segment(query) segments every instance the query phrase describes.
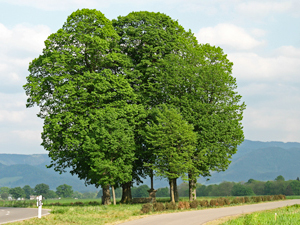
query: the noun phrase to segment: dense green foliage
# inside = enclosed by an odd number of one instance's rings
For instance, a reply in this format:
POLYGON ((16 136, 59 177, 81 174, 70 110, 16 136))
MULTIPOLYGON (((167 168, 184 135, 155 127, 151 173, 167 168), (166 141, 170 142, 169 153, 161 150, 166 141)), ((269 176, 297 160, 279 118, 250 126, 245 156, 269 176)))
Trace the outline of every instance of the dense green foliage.
POLYGON ((29 185, 25 185, 23 188, 25 194, 25 198, 28 199, 30 199, 30 194, 31 196, 34 192, 34 191, 29 185))
POLYGON ((72 197, 73 193, 72 187, 68 185, 64 184, 59 186, 56 189, 56 194, 60 197, 64 197, 64 198, 68 197, 72 197))
POLYGON ((245 103, 240 103, 241 97, 236 91, 237 85, 231 74, 233 64, 229 61, 221 48, 199 44, 191 31, 187 31, 173 19, 163 13, 133 12, 112 22, 97 10, 81 9, 71 14, 61 29, 47 37, 42 54, 30 63, 28 80, 24 86, 27 96, 27 108, 36 105, 40 107, 39 117, 44 120, 42 143, 52 160, 49 166, 60 172, 65 172, 66 168, 89 184, 102 187, 106 190, 109 185, 116 187, 127 184, 131 185, 132 180, 140 181, 140 177, 154 173, 169 179, 173 194, 176 189, 176 178, 188 175, 188 179, 192 183, 190 192, 196 188, 195 183, 197 177, 210 175, 211 171, 224 171, 230 163, 230 159, 244 139, 241 122, 245 103))
POLYGON ((14 187, 16 188, 12 188, 9 190, 9 194, 11 194, 14 199, 16 199, 25 197, 25 193, 23 189, 20 187, 14 187))

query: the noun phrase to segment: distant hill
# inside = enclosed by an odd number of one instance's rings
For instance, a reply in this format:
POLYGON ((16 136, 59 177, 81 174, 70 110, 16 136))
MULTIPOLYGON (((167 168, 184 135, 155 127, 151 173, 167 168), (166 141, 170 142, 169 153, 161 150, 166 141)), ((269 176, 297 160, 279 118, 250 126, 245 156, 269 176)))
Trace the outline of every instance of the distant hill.
MULTIPOLYGON (((218 173, 214 172, 208 182, 205 178, 201 178, 197 181, 203 184, 219 183, 223 181, 247 181, 251 178, 257 180, 273 180, 279 175, 284 176, 286 180, 291 179, 295 179, 300 176, 300 143, 292 142, 285 143, 283 142, 264 142, 245 140, 238 148, 237 153, 232 158, 232 162, 226 171, 218 173)), ((33 187, 37 184, 41 183, 45 183, 49 185, 51 190, 55 190, 56 187, 62 184, 67 184, 72 186, 75 191, 96 191, 95 187, 91 185, 86 187, 83 181, 78 179, 76 176, 72 176, 68 173, 61 174, 45 167, 50 164, 50 158, 45 154, 26 155, 10 154, 0 154, 0 187, 3 186, 13 187, 20 186, 22 187, 27 184, 33 187)), ((168 181, 165 179, 155 178, 154 187, 156 188, 168 186, 168 181)), ((150 186, 150 179, 145 179, 144 183, 150 186)), ((178 179, 178 185, 183 181, 178 179)))
POLYGON ((251 178, 257 180, 267 181, 268 180, 274 180, 279 175, 284 176, 286 180, 300 178, 300 143, 294 142, 290 142, 286 143, 282 142, 262 142, 245 140, 238 148, 237 154, 233 155, 231 163, 226 171, 217 173, 214 172, 207 183, 203 178, 198 181, 205 184, 214 183, 219 183, 223 181, 233 181, 237 182, 242 181, 247 181, 251 178))
POLYGON ((47 154, 24 155, 14 154, 0 154, 0 187, 5 186, 12 187, 29 185, 34 188, 36 184, 44 183, 49 185, 50 189, 55 190, 57 186, 63 184, 67 184, 72 186, 74 191, 86 192, 89 191, 95 191, 97 190, 93 185, 85 186, 84 182, 75 176, 73 176, 69 173, 60 174, 52 169, 47 169, 45 165, 50 164, 50 159, 47 154))

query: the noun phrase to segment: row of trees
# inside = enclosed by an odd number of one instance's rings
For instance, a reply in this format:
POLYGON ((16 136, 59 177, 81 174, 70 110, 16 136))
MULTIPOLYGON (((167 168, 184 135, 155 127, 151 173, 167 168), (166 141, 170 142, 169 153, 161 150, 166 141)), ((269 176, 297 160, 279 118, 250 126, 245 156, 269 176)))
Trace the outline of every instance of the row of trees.
POLYGON ((25 185, 23 188, 19 187, 10 188, 6 187, 1 187, 0 190, 0 194, 1 198, 5 200, 6 199, 11 195, 14 199, 23 198, 30 199, 31 194, 32 195, 43 195, 46 199, 48 198, 67 197, 71 197, 73 194, 72 186, 66 185, 67 184, 59 185, 56 189, 56 191, 51 190, 49 189, 49 185, 42 183, 37 185, 33 188, 32 189, 29 185, 25 185))
MULTIPOLYGON (((197 196, 241 196, 262 195, 277 195, 281 194, 288 195, 300 195, 300 182, 298 177, 296 180, 290 180, 286 181, 282 176, 277 176, 274 181, 261 181, 250 179, 246 182, 240 182, 238 183, 225 181, 219 184, 205 185, 197 184, 197 196)), ((183 183, 178 186, 178 192, 179 196, 184 197, 188 197, 188 185, 185 183, 183 183)), ((166 194, 161 197, 167 197, 170 195, 166 194)), ((159 192, 162 189, 158 189, 159 192)))
MULTIPOLYGON (((233 182, 229 182, 225 181, 219 184, 205 185, 197 184, 197 196, 241 196, 264 195, 277 195, 281 194, 286 195, 300 195, 300 181, 298 177, 296 180, 291 180, 285 181, 284 177, 280 175, 281 176, 276 177, 274 181, 260 181, 252 179, 249 179, 248 182, 238 182, 240 183, 233 182)), ((142 185, 140 186, 132 188, 132 197, 148 197, 149 195, 147 191, 150 188, 146 185, 142 185)), ((189 188, 187 183, 181 183, 178 187, 178 195, 181 197, 189 197, 189 188)), ((170 197, 170 191, 168 187, 163 188, 158 188, 156 194, 157 197, 170 197)))
POLYGON ((140 183, 142 178, 149 176, 153 179, 153 174, 169 179, 172 201, 175 201, 176 181, 179 177, 189 181, 189 195, 191 200, 196 197, 196 181, 199 176, 209 176, 212 171, 223 171, 228 167, 230 158, 244 138, 241 121, 245 104, 240 102, 241 98, 236 91, 236 80, 231 74, 233 64, 229 61, 221 48, 198 43, 193 33, 187 31, 176 21, 163 13, 134 12, 111 21, 97 10, 82 9, 71 14, 61 29, 47 37, 42 54, 31 62, 29 68, 30 73, 24 86, 27 96, 27 108, 36 105, 40 107, 39 117, 44 120, 42 139, 42 145, 48 151, 52 161, 49 166, 60 172, 65 172, 65 168, 70 168, 70 172, 85 180, 87 184, 103 187, 103 204, 110 204, 110 187, 115 198, 115 187, 122 187, 122 202, 129 202, 131 198, 131 187, 133 182, 140 183))

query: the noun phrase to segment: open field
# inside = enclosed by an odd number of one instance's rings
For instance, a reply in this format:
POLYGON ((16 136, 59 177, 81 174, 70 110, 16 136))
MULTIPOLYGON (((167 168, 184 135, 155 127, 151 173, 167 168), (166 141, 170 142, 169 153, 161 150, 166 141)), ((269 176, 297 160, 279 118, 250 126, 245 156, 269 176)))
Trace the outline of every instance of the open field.
MULTIPOLYGON (((70 224, 100 224, 98 225, 106 224, 111 225, 120 223, 125 221, 132 220, 157 214, 166 213, 178 212, 178 210, 174 210, 159 212, 151 212, 148 214, 141 214, 142 204, 121 204, 105 206, 95 204, 100 204, 100 199, 56 199, 52 200, 43 200, 44 204, 43 208, 49 209, 51 210, 51 214, 41 219, 36 218, 10 224, 19 225, 55 224, 63 225, 70 224)), ((36 201, 10 201, 11 206, 20 207, 36 207, 36 201)), ((217 197, 204 197, 202 198, 197 198, 200 200, 209 200, 217 197)), ((169 201, 169 198, 158 198, 158 201, 164 202, 169 201)), ((189 198, 180 198, 181 201, 187 201, 189 198)), ((197 209, 188 209, 191 210, 196 210, 205 209, 200 207, 197 209)), ((5 201, 5 206, 8 206, 9 201, 5 201)), ((0 205, 1 208, 1 202, 0 205)))
POLYGON ((269 225, 278 224, 290 224, 288 225, 296 224, 294 225, 299 224, 300 218, 300 205, 295 205, 291 206, 288 206, 281 208, 259 212, 249 214, 240 216, 240 217, 233 219, 231 219, 223 223, 219 223, 217 224, 228 225, 236 225, 257 224, 262 224, 266 225, 271 224, 269 225), (276 212, 276 217, 275 215, 276 212))

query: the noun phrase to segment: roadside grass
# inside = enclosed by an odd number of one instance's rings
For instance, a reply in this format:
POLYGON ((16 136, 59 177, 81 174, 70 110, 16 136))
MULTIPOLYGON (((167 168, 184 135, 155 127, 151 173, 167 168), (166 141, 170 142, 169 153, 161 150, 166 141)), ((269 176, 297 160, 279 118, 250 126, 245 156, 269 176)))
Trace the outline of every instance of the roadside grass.
MULTIPOLYGON (((118 202, 117 206, 112 205, 106 206, 100 205, 101 201, 100 199, 54 199, 50 200, 44 200, 43 209, 51 209, 51 214, 40 219, 35 218, 9 224, 18 225, 57 224, 57 225, 78 224, 85 224, 90 225, 94 224, 99 225, 105 224, 110 225, 118 224, 126 221, 133 220, 149 216, 150 215, 166 213, 179 212, 179 210, 171 210, 160 212, 151 212, 147 214, 142 214, 141 209, 143 204, 121 204, 118 202)), ((4 201, 7 202, 15 202, 15 207, 29 207, 36 208, 36 200, 30 201, 4 201), (26 204, 29 206, 20 206, 20 204, 26 204)), ((170 198, 157 198, 157 202, 169 202, 170 198)), ((197 200, 209 200, 220 197, 201 197, 197 200)), ((199 207, 196 209, 188 209, 183 211, 197 210, 206 209, 199 207)), ((179 201, 188 201, 188 198, 180 198, 179 201)), ((243 204, 235 204, 239 206, 243 204)))
POLYGON ((286 199, 300 199, 300 196, 293 195, 291 196, 286 196, 286 199))
POLYGON ((281 208, 270 210, 253 213, 244 215, 241 216, 236 219, 231 219, 221 224, 223 225, 236 225, 257 224, 271 225, 280 224, 285 224, 294 225, 299 224, 300 218, 300 205, 295 204, 297 205, 288 206, 281 208), (275 217, 275 213, 277 214, 275 217))

